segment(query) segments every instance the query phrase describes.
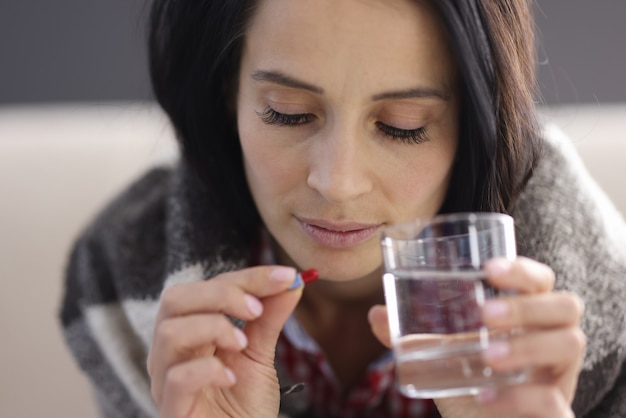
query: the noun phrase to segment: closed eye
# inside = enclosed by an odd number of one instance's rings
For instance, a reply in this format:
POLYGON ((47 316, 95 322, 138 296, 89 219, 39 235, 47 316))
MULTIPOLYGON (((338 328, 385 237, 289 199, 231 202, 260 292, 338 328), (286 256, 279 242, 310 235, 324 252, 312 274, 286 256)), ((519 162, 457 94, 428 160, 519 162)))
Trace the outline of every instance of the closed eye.
MULTIPOLYGON (((265 124, 281 126, 294 126, 307 124, 315 119, 314 115, 309 113, 293 114, 287 114, 278 112, 270 107, 268 107, 262 112, 256 112, 257 114, 265 124)), ((378 121, 375 126, 380 130, 382 134, 389 138, 409 144, 419 144, 428 141, 429 138, 424 127, 408 130, 402 129, 388 125, 382 122, 378 121)))
POLYGON ((427 141, 430 139, 428 136, 424 127, 408 130, 398 128, 385 124, 381 121, 376 122, 376 127, 386 136, 394 140, 400 141, 409 144, 419 144, 427 141))
POLYGON ((311 122, 316 117, 312 114, 307 113, 297 114, 287 114, 281 113, 276 111, 270 107, 268 107, 262 112, 256 112, 257 114, 265 124, 271 125, 286 126, 302 125, 311 122))

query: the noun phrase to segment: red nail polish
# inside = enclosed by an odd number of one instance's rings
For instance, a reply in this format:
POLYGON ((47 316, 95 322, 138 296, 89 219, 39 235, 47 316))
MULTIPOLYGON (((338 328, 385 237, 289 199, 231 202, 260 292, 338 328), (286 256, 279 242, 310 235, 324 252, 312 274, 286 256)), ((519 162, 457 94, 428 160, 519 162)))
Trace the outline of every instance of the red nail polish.
POLYGON ((311 283, 312 282, 318 279, 319 275, 318 271, 315 269, 310 269, 300 273, 302 279, 305 284, 311 283))

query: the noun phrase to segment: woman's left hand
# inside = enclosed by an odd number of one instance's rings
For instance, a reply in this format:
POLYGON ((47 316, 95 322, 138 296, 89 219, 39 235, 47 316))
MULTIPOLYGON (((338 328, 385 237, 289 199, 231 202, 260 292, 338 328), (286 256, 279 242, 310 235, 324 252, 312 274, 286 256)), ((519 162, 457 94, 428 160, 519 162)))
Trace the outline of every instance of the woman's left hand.
MULTIPOLYGON (((513 262, 503 259, 493 259, 485 265, 488 280, 495 288, 513 290, 517 295, 496 298, 486 302, 483 308, 483 324, 491 329, 522 328, 523 332, 505 342, 492 344, 484 353, 484 362, 494 370, 509 371, 524 369, 531 370, 531 377, 527 383, 493 389, 486 389, 477 396, 439 399, 435 400, 440 413, 444 418, 525 417, 574 418, 571 406, 584 356, 586 339, 579 325, 583 311, 582 301, 574 293, 553 291, 554 273, 548 266, 524 257, 519 257, 513 262)), ((374 333, 383 344, 390 347, 390 341, 386 307, 378 305, 370 310, 369 319, 374 333)))

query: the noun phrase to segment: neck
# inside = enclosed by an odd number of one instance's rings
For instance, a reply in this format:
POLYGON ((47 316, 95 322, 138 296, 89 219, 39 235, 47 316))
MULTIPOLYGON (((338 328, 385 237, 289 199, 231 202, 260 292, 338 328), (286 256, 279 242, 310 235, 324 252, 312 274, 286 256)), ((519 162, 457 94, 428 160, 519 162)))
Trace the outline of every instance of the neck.
POLYGON ((308 334, 315 340, 325 354, 328 361, 344 391, 350 390, 364 378, 368 365, 380 357, 387 349, 379 343, 371 331, 367 316, 369 309, 375 304, 384 303, 384 298, 380 275, 376 273, 368 277, 348 282, 317 281, 306 286, 301 300, 296 309, 295 315, 308 334))
MULTIPOLYGON (((301 325, 318 344, 325 355, 338 380, 346 391, 366 375, 367 366, 387 350, 372 333, 367 316, 369 309, 376 304, 384 304, 384 296, 382 280, 382 269, 379 268, 365 276, 346 281, 338 281, 321 279, 305 286, 302 297, 295 311, 295 315, 301 325)), ((281 248, 276 248, 277 261, 282 264, 297 266, 281 248)))

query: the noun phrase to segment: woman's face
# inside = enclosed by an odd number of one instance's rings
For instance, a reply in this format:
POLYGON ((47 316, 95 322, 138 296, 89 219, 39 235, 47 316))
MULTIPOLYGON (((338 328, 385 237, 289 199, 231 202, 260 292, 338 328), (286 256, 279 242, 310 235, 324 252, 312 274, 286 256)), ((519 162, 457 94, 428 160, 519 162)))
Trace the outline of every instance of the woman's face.
POLYGON ((443 32, 429 9, 413 0, 262 0, 245 37, 237 98, 237 120, 248 184, 263 221, 279 246, 279 262, 293 264, 300 268, 317 268, 324 278, 341 281, 365 276, 381 266, 379 236, 381 229, 390 224, 436 214, 445 197, 457 146, 459 100, 456 84, 456 68, 443 32))

